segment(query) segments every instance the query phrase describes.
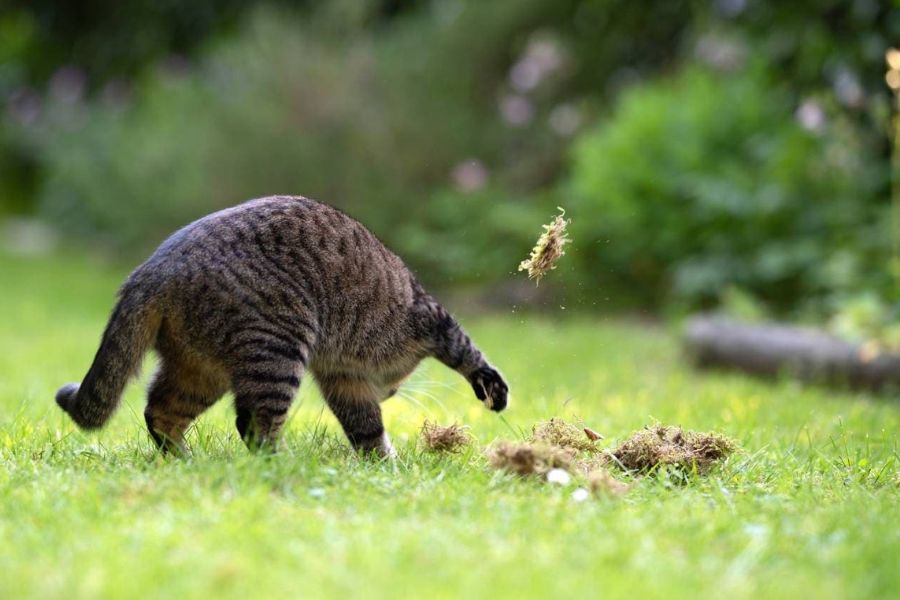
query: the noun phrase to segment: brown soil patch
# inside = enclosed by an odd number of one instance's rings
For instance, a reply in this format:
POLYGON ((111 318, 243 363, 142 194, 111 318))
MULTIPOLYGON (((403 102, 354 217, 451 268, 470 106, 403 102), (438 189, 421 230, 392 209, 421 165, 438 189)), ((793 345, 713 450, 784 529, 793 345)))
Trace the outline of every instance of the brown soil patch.
POLYGON ((571 471, 576 462, 573 451, 542 443, 517 442, 501 441, 491 447, 487 453, 489 461, 494 468, 508 471, 521 475, 543 475, 555 467, 571 471))
POLYGON ((630 486, 614 478, 605 468, 602 468, 588 473, 588 481, 591 491, 596 495, 624 496, 629 490, 630 486))

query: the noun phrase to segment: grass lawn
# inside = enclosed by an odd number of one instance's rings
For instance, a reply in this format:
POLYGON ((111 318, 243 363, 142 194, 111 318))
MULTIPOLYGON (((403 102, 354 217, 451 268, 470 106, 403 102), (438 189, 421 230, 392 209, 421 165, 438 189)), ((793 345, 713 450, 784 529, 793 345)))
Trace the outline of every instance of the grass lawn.
POLYGON ((81 434, 53 403, 53 392, 64 382, 80 380, 90 363, 122 272, 76 258, 41 260, 0 257, 0 596, 7 598, 256 597, 281 594, 296 597, 579 597, 752 598, 761 597, 856 598, 896 597, 900 590, 900 403, 897 399, 803 387, 790 382, 762 382, 731 374, 696 374, 682 364, 673 335, 644 326, 582 317, 557 322, 512 314, 462 320, 507 378, 513 392, 505 423, 478 403, 463 380, 433 361, 422 365, 407 388, 410 399, 394 398, 385 405, 389 430, 401 454, 396 464, 357 460, 350 452, 310 380, 303 384, 280 454, 268 456, 249 455, 235 433, 231 403, 225 399, 199 421, 189 438, 195 454, 191 460, 164 459, 155 453, 143 425, 143 385, 133 384, 112 423, 99 434, 81 434), (745 449, 708 475, 679 486, 665 477, 637 478, 628 496, 574 502, 572 489, 491 472, 479 450, 452 457, 435 457, 416 450, 416 434, 424 419, 467 423, 483 446, 554 416, 584 420, 613 443, 653 420, 731 435, 745 449))

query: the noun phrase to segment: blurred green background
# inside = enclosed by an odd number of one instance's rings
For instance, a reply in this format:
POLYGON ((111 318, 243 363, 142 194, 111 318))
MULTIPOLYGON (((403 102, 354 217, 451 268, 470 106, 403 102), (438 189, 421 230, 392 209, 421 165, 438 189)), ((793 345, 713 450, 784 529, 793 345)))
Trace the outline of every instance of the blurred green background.
POLYGON ((263 194, 301 194, 337 205, 362 221, 406 259, 428 286, 474 290, 502 306, 539 296, 545 308, 599 311, 625 310, 667 314, 722 306, 742 316, 828 322, 849 337, 900 336, 897 280, 891 198, 891 121, 895 99, 885 80, 885 52, 900 41, 900 6, 887 0, 712 0, 546 0, 464 1, 144 0, 0 1, 0 211, 5 249, 18 252, 90 252, 132 265, 180 225, 207 213, 263 194), (522 293, 523 276, 514 271, 559 205, 572 220, 569 253, 538 290, 522 293))

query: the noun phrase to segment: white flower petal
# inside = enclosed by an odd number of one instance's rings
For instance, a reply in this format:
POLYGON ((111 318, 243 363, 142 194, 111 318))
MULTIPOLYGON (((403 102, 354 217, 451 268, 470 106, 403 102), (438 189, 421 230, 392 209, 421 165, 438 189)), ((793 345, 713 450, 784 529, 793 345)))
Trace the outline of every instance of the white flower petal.
POLYGON ((558 468, 554 468, 547 473, 547 482, 554 483, 565 486, 570 484, 571 480, 571 475, 566 471, 562 469, 558 468))

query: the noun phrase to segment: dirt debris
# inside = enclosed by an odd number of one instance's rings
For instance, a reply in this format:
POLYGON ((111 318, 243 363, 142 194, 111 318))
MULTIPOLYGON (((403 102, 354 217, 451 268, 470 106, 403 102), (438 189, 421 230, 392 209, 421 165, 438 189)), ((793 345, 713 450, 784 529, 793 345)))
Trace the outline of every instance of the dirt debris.
POLYGON ((592 441, 596 441, 604 439, 603 435, 587 427, 584 427, 583 430, 586 436, 592 441))
POLYGON ((589 428, 575 426, 558 418, 552 418, 548 421, 541 422, 533 426, 531 439, 531 443, 541 443, 568 449, 579 452, 597 453, 602 451, 597 442, 603 437, 589 428))
POLYGON ((630 485, 615 479, 604 467, 590 472, 588 475, 588 483, 591 490, 596 496, 613 496, 618 497, 626 495, 630 489, 630 485))
POLYGON ((497 469, 507 471, 521 475, 544 475, 552 469, 557 468, 571 471, 575 465, 576 459, 574 452, 564 448, 543 443, 513 442, 501 440, 488 449, 487 456, 492 466, 497 469))
POLYGON ((426 451, 437 453, 458 453, 474 442, 474 438, 470 432, 468 427, 459 425, 455 423, 447 426, 443 426, 426 420, 423 424, 420 434, 420 444, 426 451))
POLYGON ((728 456, 737 449, 737 445, 730 439, 720 434, 685 431, 679 427, 656 424, 637 431, 611 452, 616 463, 626 469, 641 472, 649 472, 662 465, 671 466, 686 470, 696 469, 700 473, 707 471, 715 462, 728 456))
POLYGON ((522 475, 535 475, 544 476, 553 469, 563 469, 578 480, 585 481, 595 495, 621 496, 628 492, 630 485, 616 479, 609 471, 612 463, 627 471, 648 474, 663 466, 675 468, 685 472, 705 473, 716 462, 726 457, 738 449, 733 441, 721 434, 686 431, 679 427, 656 424, 637 431, 611 451, 600 446, 601 436, 592 430, 574 425, 556 417, 534 425, 530 440, 516 442, 500 440, 487 450, 487 457, 494 468, 522 475))

